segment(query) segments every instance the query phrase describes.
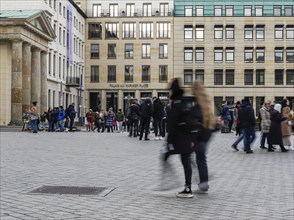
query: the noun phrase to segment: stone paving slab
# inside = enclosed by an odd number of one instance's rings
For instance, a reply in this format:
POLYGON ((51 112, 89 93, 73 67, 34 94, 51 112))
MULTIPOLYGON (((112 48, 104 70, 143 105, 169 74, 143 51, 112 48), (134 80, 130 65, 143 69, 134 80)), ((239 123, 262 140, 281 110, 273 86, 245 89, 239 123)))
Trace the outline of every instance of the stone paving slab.
MULTIPOLYGON (((171 156, 170 161, 174 169, 174 174, 169 176, 169 182, 163 181, 160 177, 162 171, 159 156, 160 149, 165 141, 140 141, 135 138, 129 138, 126 133, 102 133, 87 132, 67 133, 54 133, 40 132, 36 134, 25 132, 8 132, 0 132, 1 153, 0 218, 4 220, 15 219, 78 219, 82 220, 101 219, 247 219, 279 219, 292 220, 294 216, 294 152, 282 153, 278 150, 272 153, 259 149, 258 137, 253 147, 254 153, 249 155, 241 151, 235 152, 230 147, 236 137, 232 134, 216 134, 209 145, 208 160, 210 179, 210 190, 208 195, 200 195, 194 194, 194 199, 183 199, 175 197, 175 193, 183 187, 184 181, 183 170, 178 156, 171 156), (54 186, 105 187, 113 189, 108 195, 71 195, 39 194, 35 195, 28 192, 47 185, 54 186), (174 186, 169 191, 158 191, 159 186, 163 183, 174 186)), ((197 170, 193 169, 193 189, 197 189, 198 177, 197 170)))

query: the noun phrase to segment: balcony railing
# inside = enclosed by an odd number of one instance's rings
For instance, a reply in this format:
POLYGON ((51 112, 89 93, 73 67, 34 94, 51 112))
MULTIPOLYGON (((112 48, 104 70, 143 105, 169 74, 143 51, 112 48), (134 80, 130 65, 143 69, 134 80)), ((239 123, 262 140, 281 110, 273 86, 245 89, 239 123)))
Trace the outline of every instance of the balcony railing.
POLYGON ((80 78, 78 77, 66 77, 66 86, 73 87, 80 87, 80 78))
POLYGON ((99 13, 92 10, 87 10, 86 13, 89 18, 98 17, 150 17, 154 16, 161 17, 172 17, 174 14, 173 10, 166 11, 162 12, 160 10, 156 9, 154 10, 151 11, 153 12, 144 15, 144 12, 139 10, 138 12, 138 10, 130 14, 127 14, 126 10, 120 10, 117 14, 116 16, 111 16, 111 15, 108 10, 103 10, 99 13))

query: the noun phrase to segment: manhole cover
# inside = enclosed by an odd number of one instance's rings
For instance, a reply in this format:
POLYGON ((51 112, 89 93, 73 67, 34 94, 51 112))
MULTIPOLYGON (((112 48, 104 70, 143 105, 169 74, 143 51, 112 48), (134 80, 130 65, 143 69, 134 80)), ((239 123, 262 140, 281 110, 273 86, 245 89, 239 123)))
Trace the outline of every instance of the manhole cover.
POLYGON ((43 186, 32 191, 29 193, 36 193, 41 194, 39 193, 50 194, 67 194, 86 195, 97 195, 101 193, 108 188, 104 187, 84 187, 66 186, 43 186))

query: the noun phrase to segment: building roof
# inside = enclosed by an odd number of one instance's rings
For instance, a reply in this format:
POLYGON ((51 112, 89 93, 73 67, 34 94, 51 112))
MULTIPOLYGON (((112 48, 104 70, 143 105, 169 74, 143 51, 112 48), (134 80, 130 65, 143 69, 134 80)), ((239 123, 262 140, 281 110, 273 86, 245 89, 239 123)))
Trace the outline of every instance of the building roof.
POLYGON ((0 10, 0 18, 5 19, 5 18, 10 19, 24 19, 29 18, 40 12, 42 10, 0 10))

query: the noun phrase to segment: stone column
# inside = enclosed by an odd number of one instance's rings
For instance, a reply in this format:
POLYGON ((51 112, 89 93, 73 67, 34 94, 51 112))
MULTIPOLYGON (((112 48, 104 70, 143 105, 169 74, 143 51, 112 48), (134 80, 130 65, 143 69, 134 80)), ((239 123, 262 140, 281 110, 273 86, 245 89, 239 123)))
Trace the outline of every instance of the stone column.
POLYGON ((41 112, 42 113, 45 111, 47 111, 47 52, 43 51, 42 50, 41 57, 41 102, 40 106, 41 112))
POLYGON ((24 43, 23 48, 23 62, 22 66, 23 70, 22 77, 22 84, 23 88, 22 93, 22 109, 24 113, 25 109, 29 109, 31 104, 31 48, 30 44, 26 43, 24 43))
POLYGON ((11 89, 11 123, 14 124, 21 124, 22 122, 22 61, 23 57, 22 50, 22 41, 13 41, 12 44, 12 58, 11 89))
MULTIPOLYGON (((32 53, 32 66, 31 91, 31 98, 32 102, 38 102, 37 106, 38 105, 40 107, 41 101, 41 60, 40 54, 41 55, 40 49, 36 48, 33 48, 32 53)), ((38 107, 38 109, 40 113, 40 108, 39 109, 38 107)))
POLYGON ((158 97, 157 91, 155 90, 153 90, 152 93, 152 97, 150 98, 154 97, 158 97))
POLYGON ((119 109, 123 109, 123 101, 124 99, 123 92, 124 91, 120 90, 118 92, 118 106, 117 111, 119 109))
POLYGON ((101 92, 101 109, 107 110, 106 109, 106 100, 107 102, 106 97, 106 92, 107 91, 103 90, 101 92))
POLYGON ((136 90, 135 93, 135 98, 139 100, 140 101, 141 100, 140 91, 141 90, 136 90))

